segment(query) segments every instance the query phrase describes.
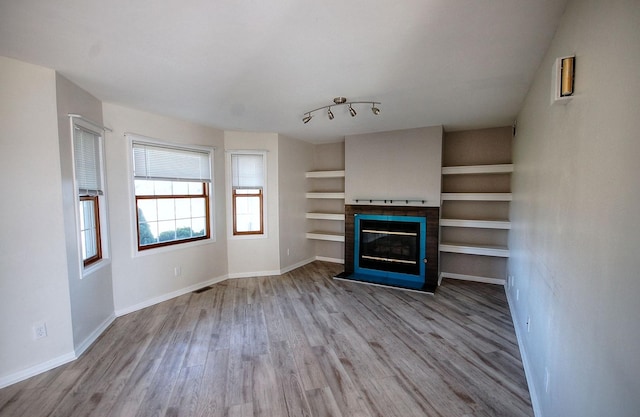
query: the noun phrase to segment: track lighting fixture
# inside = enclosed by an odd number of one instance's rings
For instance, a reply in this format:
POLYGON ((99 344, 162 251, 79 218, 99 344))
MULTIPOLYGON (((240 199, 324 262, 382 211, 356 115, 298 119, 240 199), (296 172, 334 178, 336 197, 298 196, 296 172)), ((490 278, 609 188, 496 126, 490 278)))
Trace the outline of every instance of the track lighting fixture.
POLYGON ((344 97, 337 97, 333 99, 334 104, 320 107, 304 113, 305 115, 302 120, 306 125, 310 121, 312 117, 312 113, 320 110, 327 109, 327 115, 329 120, 333 120, 335 116, 331 109, 334 106, 347 105, 350 114, 353 118, 357 115, 357 111, 351 106, 354 104, 371 104, 371 110, 374 115, 380 115, 380 108, 376 106, 381 104, 380 102, 370 101, 354 101, 350 102, 344 97))

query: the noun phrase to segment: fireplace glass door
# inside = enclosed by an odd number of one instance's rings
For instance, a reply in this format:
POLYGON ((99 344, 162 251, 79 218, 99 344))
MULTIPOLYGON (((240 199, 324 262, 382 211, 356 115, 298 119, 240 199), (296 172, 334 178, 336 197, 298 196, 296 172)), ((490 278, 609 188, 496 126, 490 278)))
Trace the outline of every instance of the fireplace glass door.
POLYGON ((355 221, 354 262, 355 272, 360 273, 419 281, 423 281, 425 268, 423 257, 425 252, 426 230, 426 219, 422 217, 402 216, 367 215, 357 215, 355 221))

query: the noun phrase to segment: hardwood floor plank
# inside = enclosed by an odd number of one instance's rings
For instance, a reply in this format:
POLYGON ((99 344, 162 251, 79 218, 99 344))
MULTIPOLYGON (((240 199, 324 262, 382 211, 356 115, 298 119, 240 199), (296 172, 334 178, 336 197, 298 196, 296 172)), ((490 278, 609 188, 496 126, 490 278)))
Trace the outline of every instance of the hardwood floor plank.
POLYGON ((218 349, 209 351, 199 390, 200 393, 195 415, 197 417, 214 417, 223 416, 226 412, 225 395, 225 391, 227 383, 227 369, 229 353, 229 349, 218 349))
POLYGON ((186 417, 195 416, 197 404, 199 398, 200 382, 204 373, 204 365, 196 365, 182 368, 176 382, 175 387, 168 401, 166 411, 164 414, 165 417, 186 417))
POLYGON ((268 342, 273 343, 287 340, 287 334, 281 311, 277 301, 276 297, 263 297, 262 306, 268 342))
POLYGON ((318 388, 306 391, 307 397, 314 417, 341 417, 343 416, 334 398, 331 390, 327 387, 323 388, 318 388))
POLYGON ((226 387, 225 394, 225 404, 228 406, 234 406, 252 402, 252 385, 253 363, 250 357, 247 357, 242 354, 242 349, 230 349, 228 358, 226 387))
POLYGON ((211 339, 209 343, 209 350, 222 349, 229 349, 234 323, 233 317, 235 301, 235 288, 236 284, 235 280, 228 280, 220 284, 216 284, 213 289, 203 293, 211 296, 219 292, 222 294, 214 300, 216 301, 211 307, 211 314, 212 330, 211 339))
POLYGON ((253 410, 253 415, 257 417, 286 416, 284 404, 283 392, 277 380, 275 370, 271 361, 269 355, 256 355, 253 359, 252 390, 253 410))
POLYGON ((322 346, 312 348, 312 349, 323 371, 329 387, 336 403, 343 415, 355 417, 371 417, 371 414, 361 394, 352 381, 346 370, 333 350, 322 346))
POLYGON ((253 417, 253 403, 246 403, 228 407, 225 417, 253 417))
POLYGON ((271 357, 276 373, 276 378, 283 394, 284 405, 288 416, 310 417, 311 413, 302 385, 293 354, 287 341, 271 343, 271 357))
POLYGON ((324 416, 369 417, 419 416, 442 417, 534 416, 504 289, 499 286, 446 279, 434 296, 369 286, 331 279, 342 270, 342 265, 314 262, 280 276, 232 279, 214 285, 204 292, 188 294, 118 318, 79 360, 0 390, 0 416, 58 417, 184 416, 207 417, 319 417, 324 416))

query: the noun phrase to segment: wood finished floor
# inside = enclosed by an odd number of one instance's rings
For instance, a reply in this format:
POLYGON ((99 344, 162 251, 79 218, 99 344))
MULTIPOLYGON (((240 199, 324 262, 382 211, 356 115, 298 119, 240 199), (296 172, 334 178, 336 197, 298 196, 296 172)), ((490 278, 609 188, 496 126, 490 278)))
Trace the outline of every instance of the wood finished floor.
POLYGON ((457 417, 534 416, 503 287, 445 279, 435 296, 363 285, 330 279, 342 266, 318 261, 281 276, 227 280, 200 294, 188 294, 117 319, 92 347, 78 360, 4 389, 0 390, 0 416, 208 416, 246 417, 251 416, 329 416, 388 417, 428 416, 457 417))

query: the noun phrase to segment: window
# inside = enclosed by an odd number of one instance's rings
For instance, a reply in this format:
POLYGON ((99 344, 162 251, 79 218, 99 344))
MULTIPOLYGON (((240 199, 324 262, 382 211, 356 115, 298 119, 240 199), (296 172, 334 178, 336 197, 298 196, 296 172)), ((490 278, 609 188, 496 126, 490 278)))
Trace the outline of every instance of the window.
POLYGON ((138 250, 142 250, 200 240, 210 239, 209 187, 211 180, 211 149, 196 147, 186 147, 162 144, 134 139, 132 143, 133 151, 137 244, 138 250))
POLYGON ((101 259, 102 257, 102 249, 100 231, 99 209, 98 196, 80 196, 80 230, 82 257, 84 266, 87 266, 101 259))
POLYGON ((100 196, 104 195, 103 188, 102 157, 102 136, 96 132, 75 121, 73 125, 73 139, 75 176, 79 199, 79 237, 81 253, 83 264, 86 267, 102 259, 102 244, 100 216, 100 196))
POLYGON ((259 235, 264 234, 264 219, 263 215, 264 209, 264 154, 244 153, 231 153, 232 187, 233 235, 259 235))

